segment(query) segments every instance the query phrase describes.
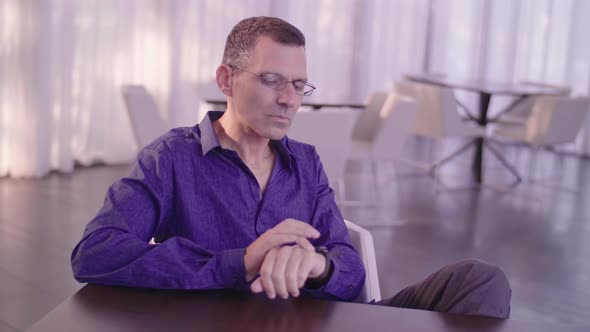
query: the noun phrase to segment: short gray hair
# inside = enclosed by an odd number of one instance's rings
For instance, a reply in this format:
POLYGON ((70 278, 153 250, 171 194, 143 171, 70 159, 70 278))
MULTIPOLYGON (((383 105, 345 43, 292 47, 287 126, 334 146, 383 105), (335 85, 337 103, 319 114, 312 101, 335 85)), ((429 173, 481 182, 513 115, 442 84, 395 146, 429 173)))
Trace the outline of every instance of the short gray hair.
POLYGON ((305 38, 302 32, 297 28, 291 24, 279 18, 273 17, 260 16, 244 19, 235 25, 227 38, 223 55, 222 64, 232 65, 240 67, 246 67, 251 57, 259 36, 267 36, 276 42, 287 45, 298 46, 305 47, 305 38))

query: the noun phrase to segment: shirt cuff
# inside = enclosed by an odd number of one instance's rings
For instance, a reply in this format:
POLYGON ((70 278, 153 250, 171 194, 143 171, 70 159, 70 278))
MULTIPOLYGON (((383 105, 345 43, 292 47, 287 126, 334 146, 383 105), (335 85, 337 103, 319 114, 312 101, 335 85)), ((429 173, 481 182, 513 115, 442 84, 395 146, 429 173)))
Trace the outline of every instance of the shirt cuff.
MULTIPOLYGON (((338 300, 347 300, 350 293, 354 293, 355 286, 342 280, 342 276, 341 263, 336 259, 332 258, 333 271, 331 276, 329 280, 322 286, 320 288, 314 289, 303 288, 308 294, 314 297, 325 299, 338 300)), ((348 300, 354 300, 353 298, 348 300)))
POLYGON ((312 290, 318 289, 325 285, 331 278, 334 270, 333 262, 327 250, 323 246, 321 250, 316 248, 316 252, 322 254, 325 259, 325 270, 322 275, 316 278, 310 279, 307 280, 304 286, 304 288, 312 290))
POLYGON ((220 281, 226 288, 241 289, 247 287, 247 283, 245 279, 245 270, 244 259, 246 248, 238 248, 240 249, 223 250, 218 253, 218 271, 220 271, 220 281))

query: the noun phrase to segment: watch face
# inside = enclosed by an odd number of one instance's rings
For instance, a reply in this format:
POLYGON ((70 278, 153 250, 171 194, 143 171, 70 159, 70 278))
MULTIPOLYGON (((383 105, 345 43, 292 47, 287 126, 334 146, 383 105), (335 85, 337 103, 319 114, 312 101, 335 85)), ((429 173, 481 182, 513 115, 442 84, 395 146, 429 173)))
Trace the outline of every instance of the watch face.
POLYGON ((318 246, 320 247, 316 247, 316 249, 315 249, 317 253, 322 253, 320 254, 326 255, 328 254, 328 250, 327 248, 323 246, 318 246))
POLYGON ((307 284, 312 288, 318 288, 322 286, 328 282, 333 272, 334 267, 332 262, 329 256, 329 252, 327 248, 323 246, 316 247, 316 252, 319 253, 325 257, 326 266, 324 271, 322 275, 313 280, 310 284, 307 284))

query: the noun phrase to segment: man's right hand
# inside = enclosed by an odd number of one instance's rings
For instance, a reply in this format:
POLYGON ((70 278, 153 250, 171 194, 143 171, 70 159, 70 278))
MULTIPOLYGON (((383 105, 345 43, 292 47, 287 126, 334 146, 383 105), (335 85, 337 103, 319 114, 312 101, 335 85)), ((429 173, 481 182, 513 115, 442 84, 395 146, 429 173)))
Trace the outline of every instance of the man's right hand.
POLYGON ((313 246, 306 240, 319 238, 320 234, 314 227, 304 222, 289 218, 283 221, 271 229, 267 231, 246 248, 246 253, 244 259, 246 274, 246 281, 251 281, 258 273, 266 255, 271 249, 276 248, 289 243, 296 243, 305 249, 314 250, 313 246))

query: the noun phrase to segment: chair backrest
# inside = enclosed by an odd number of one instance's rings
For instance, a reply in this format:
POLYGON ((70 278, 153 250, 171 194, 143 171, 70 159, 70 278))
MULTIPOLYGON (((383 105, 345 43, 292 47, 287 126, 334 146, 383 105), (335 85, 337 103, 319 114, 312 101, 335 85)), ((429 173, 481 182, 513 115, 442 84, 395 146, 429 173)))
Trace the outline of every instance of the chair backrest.
POLYGON ((533 108, 531 115, 527 121, 525 140, 531 144, 542 145, 552 145, 569 143, 574 141, 585 122, 586 117, 590 107, 590 97, 587 96, 574 98, 566 97, 546 96, 548 97, 539 97, 533 108))
POLYGON ((379 301, 381 297, 375 253, 374 245, 372 236, 369 231, 347 220, 344 220, 346 226, 350 237, 352 244, 360 256, 366 271, 366 277, 364 285, 360 295, 354 302, 366 303, 372 300, 379 301))
POLYGON ((133 131, 138 147, 141 148, 152 142, 156 138, 164 134, 167 129, 166 123, 159 113, 158 108, 153 98, 143 85, 123 85, 122 90, 123 98, 129 115, 133 131))
POLYGON ((436 138, 462 136, 474 136, 472 128, 468 128, 458 111, 457 100, 451 88, 430 84, 407 81, 396 82, 396 90, 401 92, 414 98, 417 104, 417 114, 415 123, 412 132, 417 135, 436 138))
POLYGON ((354 124, 351 137, 356 140, 367 141, 373 141, 376 133, 380 125, 379 113, 387 97, 387 92, 379 91, 370 95, 367 101, 367 106, 360 114, 354 124))
POLYGON ((347 108, 336 108, 334 109, 313 111, 301 110, 297 112, 288 131, 288 137, 304 143, 314 145, 320 157, 323 167, 329 178, 334 179, 338 179, 342 177, 344 172, 346 159, 349 153, 351 131, 358 112, 347 108))
POLYGON ((399 93, 413 98, 417 105, 417 110, 416 119, 412 128, 411 132, 417 135, 437 138, 441 136, 442 128, 442 114, 438 111, 440 108, 436 94, 427 89, 431 85, 406 80, 395 83, 395 90, 399 93))
POLYGON ((526 96, 510 109, 506 114, 511 116, 515 116, 521 118, 525 118, 525 119, 529 117, 536 102, 539 97, 532 95, 530 96, 526 96))
POLYGON ((424 85, 423 87, 431 106, 433 112, 438 113, 436 118, 440 118, 441 123, 438 131, 433 134, 439 137, 456 136, 461 136, 466 126, 458 111, 457 102, 453 89, 446 87, 431 85, 424 85))
MULTIPOLYGON (((509 116, 513 116, 524 119, 528 119, 531 113, 533 108, 537 102, 538 98, 544 98, 544 96, 534 95, 528 95, 523 98, 506 113, 509 116)), ((570 96, 571 90, 569 87, 539 82, 529 81, 524 80, 519 82, 520 84, 538 87, 543 87, 557 89, 559 92, 558 96, 570 96)))
POLYGON ((392 91, 389 94, 379 114, 382 125, 377 133, 371 149, 372 159, 377 160, 386 160, 393 161, 398 160, 401 156, 406 142, 416 119, 417 109, 417 105, 413 98, 392 91))

